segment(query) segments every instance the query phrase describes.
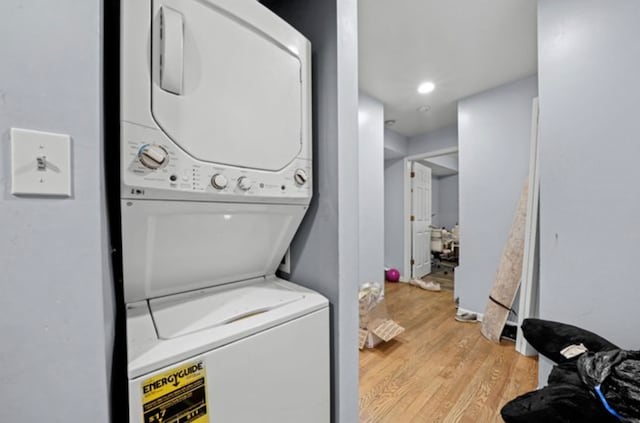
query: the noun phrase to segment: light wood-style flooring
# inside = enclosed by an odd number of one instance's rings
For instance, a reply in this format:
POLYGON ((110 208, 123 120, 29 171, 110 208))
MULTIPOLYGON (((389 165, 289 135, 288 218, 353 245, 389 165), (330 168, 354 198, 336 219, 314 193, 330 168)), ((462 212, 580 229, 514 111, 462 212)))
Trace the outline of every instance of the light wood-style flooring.
POLYGON ((484 423, 503 422, 498 411, 508 400, 537 387, 537 360, 516 354, 513 343, 493 344, 481 336, 478 323, 461 323, 453 320, 456 311, 451 291, 431 292, 403 283, 386 283, 385 294, 390 315, 407 330, 395 340, 360 353, 360 422, 365 423, 428 423, 447 422, 484 423))

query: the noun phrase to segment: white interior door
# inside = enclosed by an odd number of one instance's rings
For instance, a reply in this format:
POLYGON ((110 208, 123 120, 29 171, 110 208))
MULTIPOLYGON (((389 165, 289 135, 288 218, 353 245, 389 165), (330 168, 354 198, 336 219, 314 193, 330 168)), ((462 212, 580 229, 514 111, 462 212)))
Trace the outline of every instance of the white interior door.
POLYGON ((432 204, 431 199, 431 168, 417 162, 412 162, 411 185, 411 193, 412 211, 411 222, 412 244, 412 278, 420 278, 430 273, 431 269, 431 253, 430 249, 431 233, 430 225, 431 225, 432 204))

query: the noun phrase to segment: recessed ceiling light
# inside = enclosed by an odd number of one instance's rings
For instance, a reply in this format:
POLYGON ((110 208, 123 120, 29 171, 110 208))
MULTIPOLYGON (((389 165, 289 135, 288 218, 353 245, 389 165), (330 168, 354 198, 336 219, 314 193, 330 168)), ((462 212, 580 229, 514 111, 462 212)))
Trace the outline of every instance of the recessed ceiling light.
POLYGON ((388 119, 390 120, 385 120, 385 122, 384 123, 386 127, 390 127, 396 124, 396 120, 392 119, 388 119))
POLYGON ((435 89, 435 84, 432 82, 422 82, 418 87, 418 92, 421 94, 427 94, 431 92, 435 89))
POLYGON ((431 110, 431 106, 429 105, 423 105, 419 107, 418 106, 417 111, 424 113, 426 113, 430 111, 431 110))

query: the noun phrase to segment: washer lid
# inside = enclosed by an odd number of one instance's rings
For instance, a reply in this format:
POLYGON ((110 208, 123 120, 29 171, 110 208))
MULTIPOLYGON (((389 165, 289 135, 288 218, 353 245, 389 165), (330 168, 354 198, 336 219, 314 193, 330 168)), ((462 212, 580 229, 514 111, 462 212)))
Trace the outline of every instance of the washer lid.
POLYGON ((157 335, 161 339, 171 339, 197 332, 202 330, 229 325, 242 320, 258 316, 306 298, 306 293, 289 289, 273 281, 265 281, 259 284, 244 285, 223 287, 206 291, 199 291, 163 298, 149 300, 149 307, 155 323, 157 335))
POLYGON ((274 274, 306 210, 305 206, 287 205, 140 200, 122 200, 122 240, 124 299, 127 304, 151 298, 156 298, 268 275, 274 274))
POLYGON ((168 136, 187 153, 200 161, 273 171, 280 170, 298 156, 302 149, 302 61, 305 56, 292 46, 307 45, 306 39, 292 29, 282 38, 282 20, 273 14, 256 12, 240 17, 233 8, 265 8, 257 2, 239 2, 183 0, 155 0, 154 4, 152 56, 152 113, 157 123, 168 136), (293 36, 297 42, 290 42, 293 36))

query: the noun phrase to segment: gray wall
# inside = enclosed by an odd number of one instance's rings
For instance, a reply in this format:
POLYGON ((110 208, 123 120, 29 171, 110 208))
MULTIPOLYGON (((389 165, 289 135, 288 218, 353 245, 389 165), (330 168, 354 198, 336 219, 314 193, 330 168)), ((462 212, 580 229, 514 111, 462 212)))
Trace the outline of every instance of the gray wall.
POLYGON ((1 288, 0 349, 0 422, 64 421, 81 422, 109 422, 109 393, 114 307, 107 245, 104 184, 102 178, 101 1, 3 0, 0 4, 0 14, 5 18, 0 29, 0 118, 1 149, 0 166, 0 284, 1 288), (73 166, 73 199, 15 198, 10 195, 9 127, 18 127, 70 134, 72 138, 73 166))
POLYGON ((409 148, 409 143, 407 137, 389 129, 385 127, 384 132, 384 160, 401 158, 407 156, 409 148))
POLYGON ((359 110, 359 242, 359 273, 360 283, 371 282, 383 283, 384 279, 384 179, 384 109, 382 103, 375 99, 360 93, 359 110))
POLYGON ((459 170, 458 169, 458 157, 457 153, 453 153, 445 155, 438 156, 425 160, 427 165, 433 168, 433 167, 429 165, 433 164, 455 171, 459 170))
MULTIPOLYGON (((640 303, 640 294, 637 262, 640 255, 640 232, 637 225, 640 212, 640 168, 637 163, 640 153, 638 108, 640 64, 640 24, 640 3, 636 0, 540 0, 538 11, 539 38, 541 223, 540 313, 542 317, 581 326, 597 333, 626 348, 640 348, 640 339, 635 313, 640 303)), ((549 369, 546 365, 541 371, 541 377, 549 369)))
POLYGON ((402 217, 404 212, 403 181, 403 158, 407 156, 409 151, 409 138, 385 127, 384 132, 384 246, 384 266, 397 269, 402 273, 404 269, 404 230, 402 217))
POLYGON ((426 153, 435 152, 441 150, 458 147, 458 127, 454 125, 432 131, 416 136, 410 138, 408 155, 416 155, 426 153))
POLYGON ((440 176, 432 178, 432 225, 439 228, 444 227, 450 230, 458 221, 459 206, 458 193, 458 175, 451 175, 449 176, 440 176))
POLYGON ((450 229, 458 223, 459 219, 459 179, 458 175, 451 175, 438 178, 438 192, 434 191, 434 196, 437 195, 437 204, 434 198, 434 208, 436 203, 437 205, 438 223, 433 225, 450 229))
POLYGON ((358 264, 359 255, 358 194, 358 159, 357 5, 355 0, 325 1, 303 0, 277 0, 264 2, 307 37, 312 43, 313 53, 314 199, 291 247, 291 280, 318 291, 327 297, 331 303, 332 353, 332 393, 333 423, 350 423, 358 420, 358 311, 357 294, 359 285, 358 264))
MULTIPOLYGON (((384 259, 385 266, 398 269, 402 273, 404 270, 404 221, 402 217, 404 213, 404 197, 403 193, 404 161, 401 157, 400 159, 385 160, 384 165, 384 259)), ((401 275, 407 278, 409 275, 401 275)))
POLYGON ((431 201, 432 211, 432 226, 436 227, 440 227, 440 185, 441 177, 433 176, 432 177, 431 195, 432 197, 431 201))
POLYGON ((455 292, 460 299, 460 308, 483 313, 494 280, 501 255, 510 230, 519 198, 528 173, 532 100, 537 94, 537 80, 535 75, 476 95, 458 102, 459 148, 460 248, 460 266, 456 272, 455 292))

